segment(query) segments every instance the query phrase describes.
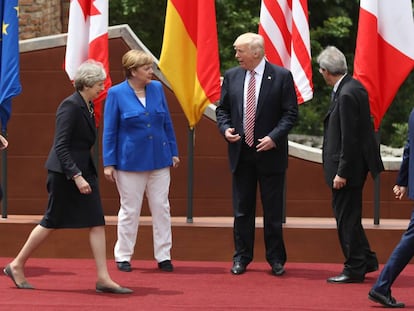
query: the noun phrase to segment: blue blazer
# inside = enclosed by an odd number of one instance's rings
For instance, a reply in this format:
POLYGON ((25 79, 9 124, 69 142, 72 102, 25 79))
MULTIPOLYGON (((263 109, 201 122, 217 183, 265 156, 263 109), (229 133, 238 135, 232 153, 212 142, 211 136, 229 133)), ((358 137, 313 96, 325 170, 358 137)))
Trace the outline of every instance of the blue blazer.
POLYGON ((117 170, 132 171, 146 171, 164 168, 172 165, 172 156, 178 156, 178 149, 171 119, 162 85, 159 81, 152 81, 146 85, 146 107, 142 104, 127 81, 127 80, 110 88, 107 95, 104 112, 103 147, 103 162, 104 166, 114 166, 117 170))
POLYGON ((413 156, 414 148, 414 108, 410 114, 408 122, 408 137, 407 142, 404 148, 402 161, 397 179, 396 184, 401 186, 408 187, 408 197, 414 201, 414 154, 413 156))

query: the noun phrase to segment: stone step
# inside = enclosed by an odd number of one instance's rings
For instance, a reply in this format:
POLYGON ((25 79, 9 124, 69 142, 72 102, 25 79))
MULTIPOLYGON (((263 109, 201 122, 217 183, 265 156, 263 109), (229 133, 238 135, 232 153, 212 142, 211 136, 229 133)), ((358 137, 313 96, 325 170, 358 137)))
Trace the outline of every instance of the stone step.
MULTIPOLYGON (((172 258, 178 260, 217 261, 231 261, 233 252, 232 217, 194 217, 192 223, 188 223, 186 217, 172 217, 173 243, 172 258)), ((343 259, 338 240, 335 221, 333 218, 321 217, 287 217, 284 227, 284 235, 288 256, 288 262, 316 262, 341 263, 343 259)), ((88 239, 88 229, 62 229, 54 232, 39 248, 33 255, 34 257, 71 258, 88 258, 92 257, 88 239)), ((372 219, 364 218, 362 222, 373 250, 376 251, 380 262, 384 263, 408 226, 409 220, 393 219, 382 219, 379 225, 375 225, 372 219)), ((28 235, 41 218, 41 215, 11 215, 0 220, 0 257, 14 257, 26 240, 28 235)), ((138 238, 133 259, 153 260, 152 234, 151 217, 141 217, 138 238)), ((113 259, 113 249, 116 239, 116 232, 117 216, 106 216, 107 257, 113 259)), ((263 225, 261 217, 257 217, 256 224, 255 261, 265 261, 263 237, 263 225)))

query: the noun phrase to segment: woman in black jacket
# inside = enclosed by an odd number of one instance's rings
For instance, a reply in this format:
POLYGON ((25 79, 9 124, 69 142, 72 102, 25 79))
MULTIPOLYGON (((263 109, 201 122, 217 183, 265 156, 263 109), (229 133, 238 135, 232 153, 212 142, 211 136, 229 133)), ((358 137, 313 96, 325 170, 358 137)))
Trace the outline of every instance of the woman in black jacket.
POLYGON ((4 273, 12 279, 16 287, 22 289, 31 289, 35 288, 24 277, 24 267, 31 254, 40 246, 54 229, 69 228, 90 228, 89 239, 97 269, 96 291, 120 294, 132 293, 130 289, 121 287, 111 279, 108 272, 106 259, 105 222, 98 185, 97 172, 90 151, 96 139, 96 128, 92 102, 104 89, 104 82, 106 74, 102 64, 89 60, 80 66, 74 79, 75 92, 61 102, 57 110, 54 142, 45 165, 48 170, 47 180, 48 200, 48 206, 43 218, 38 225, 34 228, 25 244, 15 259, 4 268, 4 273))

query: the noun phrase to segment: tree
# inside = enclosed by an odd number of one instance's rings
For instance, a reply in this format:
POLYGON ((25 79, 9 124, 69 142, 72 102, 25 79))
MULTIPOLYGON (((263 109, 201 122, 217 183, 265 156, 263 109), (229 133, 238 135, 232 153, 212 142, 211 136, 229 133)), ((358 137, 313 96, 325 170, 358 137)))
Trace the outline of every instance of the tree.
MULTIPOLYGON (((352 75, 359 11, 359 0, 308 0, 310 28, 314 91, 314 99, 300 106, 299 120, 293 131, 297 133, 313 135, 321 135, 323 128, 323 120, 329 105, 331 88, 327 86, 318 72, 316 58, 322 49, 328 45, 334 45, 344 52, 348 62, 349 71, 352 75)), ((128 24, 154 55, 158 58, 161 52, 166 6, 166 0, 119 0, 109 2, 110 10, 110 25, 128 24)), ((237 64, 234 58, 233 42, 238 35, 248 31, 257 32, 259 20, 261 0, 216 0, 216 11, 221 69, 222 74, 227 69, 237 64)), ((381 123, 381 140, 383 144, 399 147, 404 143, 407 119, 412 106, 410 99, 414 91, 414 74, 412 73, 401 88, 381 123)))
POLYGON ((166 0, 153 0, 149 1, 145 0, 119 0, 115 1, 109 1, 109 25, 113 25, 128 24, 135 33, 151 52, 157 57, 159 57, 161 50, 165 17, 166 5, 166 0))

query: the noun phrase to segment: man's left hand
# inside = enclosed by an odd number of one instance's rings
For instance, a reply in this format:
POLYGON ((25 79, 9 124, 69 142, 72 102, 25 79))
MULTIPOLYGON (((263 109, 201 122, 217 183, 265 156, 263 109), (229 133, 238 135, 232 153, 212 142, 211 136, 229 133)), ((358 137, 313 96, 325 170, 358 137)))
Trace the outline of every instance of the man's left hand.
POLYGON ((258 139, 259 143, 256 147, 256 151, 258 152, 265 151, 275 148, 276 148, 276 144, 275 143, 269 136, 265 136, 264 138, 258 139))

